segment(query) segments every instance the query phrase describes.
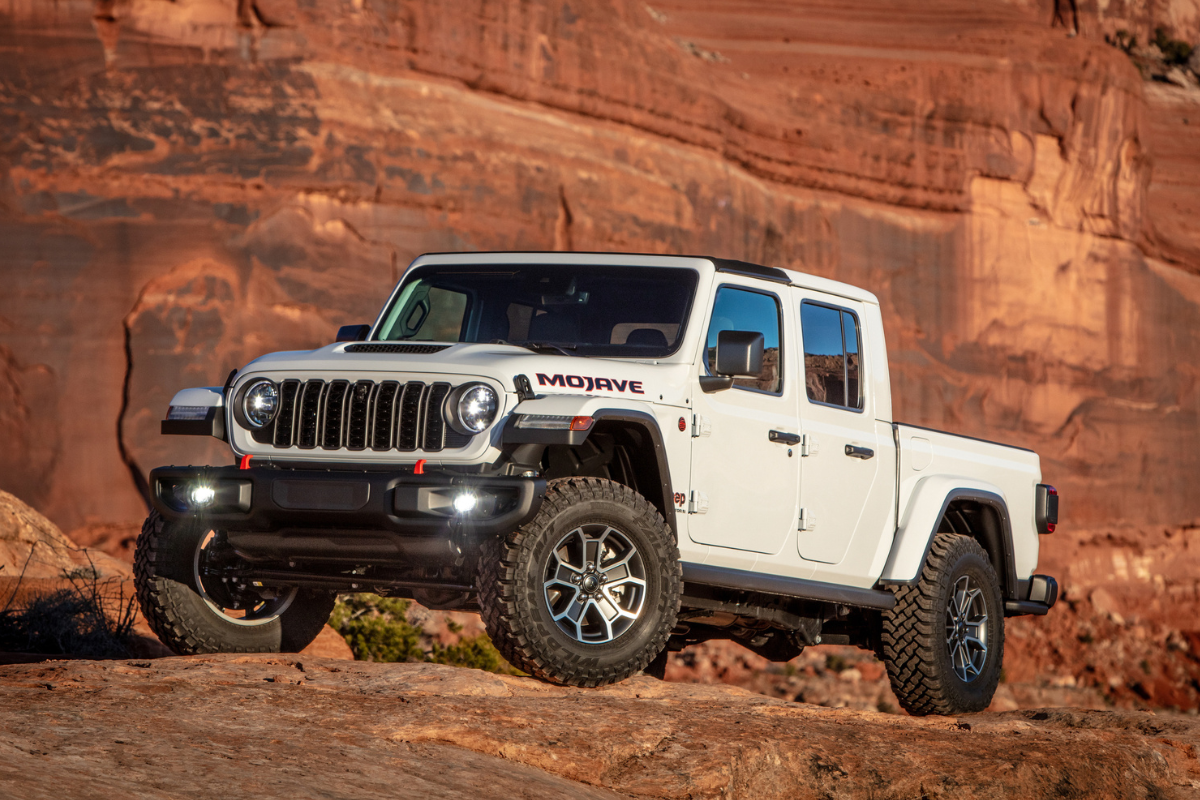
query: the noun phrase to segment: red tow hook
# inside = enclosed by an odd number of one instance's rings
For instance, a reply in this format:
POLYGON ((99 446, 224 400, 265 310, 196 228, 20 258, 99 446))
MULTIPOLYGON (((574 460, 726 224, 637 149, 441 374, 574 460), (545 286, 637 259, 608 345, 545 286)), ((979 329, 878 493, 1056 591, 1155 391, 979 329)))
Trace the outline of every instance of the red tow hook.
POLYGON ((250 462, 253 455, 247 454, 242 456, 239 466, 241 470, 248 470, 250 467, 250 462))
POLYGON ((414 475, 424 475, 424 467, 426 463, 427 459, 419 459, 414 466, 414 475))

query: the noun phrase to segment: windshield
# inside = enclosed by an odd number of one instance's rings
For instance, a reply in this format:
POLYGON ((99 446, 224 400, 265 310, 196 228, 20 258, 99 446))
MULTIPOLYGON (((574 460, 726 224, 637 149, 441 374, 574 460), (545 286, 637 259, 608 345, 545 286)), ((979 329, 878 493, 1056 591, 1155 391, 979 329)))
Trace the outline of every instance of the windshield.
POLYGON ((699 275, 692 269, 575 265, 474 265, 419 268, 409 275, 385 315, 377 339, 448 342, 505 343, 574 354, 655 358, 671 355, 680 345, 699 275))

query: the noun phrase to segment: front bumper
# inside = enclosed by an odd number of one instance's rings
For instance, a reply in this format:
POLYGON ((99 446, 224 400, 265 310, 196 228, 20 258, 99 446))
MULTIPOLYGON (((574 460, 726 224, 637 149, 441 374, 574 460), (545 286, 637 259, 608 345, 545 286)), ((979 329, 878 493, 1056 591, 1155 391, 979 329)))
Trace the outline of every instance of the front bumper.
POLYGON ((447 544, 519 529, 537 513, 545 493, 545 481, 531 478, 466 476, 441 473, 416 475, 409 471, 310 468, 273 465, 265 467, 165 467, 152 470, 149 482, 154 505, 167 520, 199 519, 225 533, 230 544, 241 556, 253 560, 297 560, 366 563, 409 563, 415 559, 442 559, 449 551, 447 544), (189 503, 190 490, 198 485, 212 489, 211 502, 200 508, 189 503), (468 493, 477 501, 470 512, 456 513, 454 499, 468 493))

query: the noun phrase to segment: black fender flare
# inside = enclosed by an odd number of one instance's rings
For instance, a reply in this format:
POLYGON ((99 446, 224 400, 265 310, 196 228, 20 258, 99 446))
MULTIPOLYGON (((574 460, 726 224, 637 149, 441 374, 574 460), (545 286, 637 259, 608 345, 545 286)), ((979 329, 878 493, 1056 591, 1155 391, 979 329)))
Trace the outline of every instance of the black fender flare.
MULTIPOLYGON (((659 497, 647 496, 647 500, 661 509, 665 520, 677 539, 679 535, 670 470, 661 429, 656 418, 648 413, 631 409, 603 408, 590 414, 597 423, 615 422, 633 425, 644 431, 653 446, 660 483, 659 487, 641 487, 644 494, 651 491, 657 493, 659 497)), ((506 448, 527 444, 578 446, 584 443, 597 425, 586 431, 520 429, 515 427, 516 415, 512 415, 506 423, 501 435, 501 445, 506 448)))

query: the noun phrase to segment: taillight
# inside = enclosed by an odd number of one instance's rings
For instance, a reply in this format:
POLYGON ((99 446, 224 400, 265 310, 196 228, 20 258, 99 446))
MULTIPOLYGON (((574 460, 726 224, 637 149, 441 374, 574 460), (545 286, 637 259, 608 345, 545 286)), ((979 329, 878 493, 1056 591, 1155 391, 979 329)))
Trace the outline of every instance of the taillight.
POLYGON ((1056 488, 1047 484, 1037 484, 1035 494, 1035 519, 1038 532, 1042 534, 1054 533, 1058 522, 1059 508, 1059 497, 1056 488))

